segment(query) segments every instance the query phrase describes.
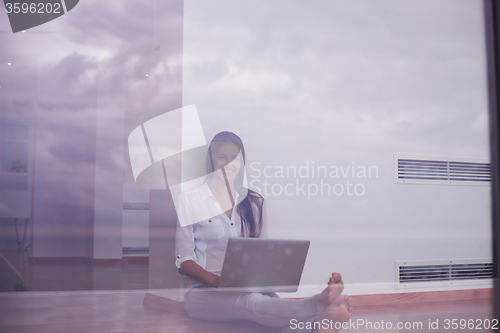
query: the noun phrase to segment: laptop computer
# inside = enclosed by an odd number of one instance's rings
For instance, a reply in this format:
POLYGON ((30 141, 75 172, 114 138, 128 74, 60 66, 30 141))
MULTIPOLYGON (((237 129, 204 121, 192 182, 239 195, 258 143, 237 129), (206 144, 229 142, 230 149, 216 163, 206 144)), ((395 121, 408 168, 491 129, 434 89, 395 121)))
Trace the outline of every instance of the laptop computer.
POLYGON ((297 291, 310 243, 310 241, 304 240, 265 239, 257 238, 230 238, 228 244, 222 269, 219 286, 216 290, 223 291, 273 292, 293 292, 297 291))

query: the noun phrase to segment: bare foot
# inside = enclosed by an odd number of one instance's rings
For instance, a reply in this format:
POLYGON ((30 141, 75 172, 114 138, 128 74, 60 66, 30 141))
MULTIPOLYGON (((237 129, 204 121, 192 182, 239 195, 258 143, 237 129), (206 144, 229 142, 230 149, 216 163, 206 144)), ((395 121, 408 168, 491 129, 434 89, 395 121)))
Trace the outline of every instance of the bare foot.
POLYGON ((333 273, 328 282, 328 286, 320 294, 316 295, 314 299, 316 310, 320 313, 324 312, 332 303, 337 297, 341 295, 344 287, 341 277, 340 273, 333 273))
POLYGON ((318 333, 335 332, 339 332, 341 328, 341 324, 348 321, 350 319, 352 306, 351 304, 347 304, 351 300, 345 300, 341 294, 338 301, 336 300, 330 305, 319 315, 315 318, 315 323, 319 323, 318 328, 315 332, 318 333), (341 305, 335 304, 341 301, 341 305))
POLYGON ((335 305, 339 306, 343 306, 347 309, 349 313, 351 313, 353 308, 353 304, 351 298, 347 295, 341 295, 336 298, 335 298, 331 304, 331 306, 335 306, 335 305))

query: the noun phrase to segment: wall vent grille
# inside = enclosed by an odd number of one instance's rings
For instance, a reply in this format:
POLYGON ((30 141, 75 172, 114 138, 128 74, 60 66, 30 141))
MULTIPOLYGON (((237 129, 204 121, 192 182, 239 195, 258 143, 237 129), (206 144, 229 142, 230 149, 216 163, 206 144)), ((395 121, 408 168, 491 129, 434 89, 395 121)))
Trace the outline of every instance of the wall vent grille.
POLYGON ((122 253, 124 256, 143 255, 149 255, 149 248, 147 247, 123 247, 122 249, 122 253))
POLYGON ((427 283, 444 282, 450 285, 460 282, 465 282, 468 284, 477 284, 478 280, 485 280, 493 278, 493 263, 487 259, 482 259, 478 260, 467 260, 453 261, 449 260, 433 261, 424 262, 420 261, 408 262, 395 262, 396 276, 396 281, 401 286, 410 287, 420 283, 427 283))
POLYGON ((442 157, 429 157, 402 155, 394 155, 394 183, 432 184, 461 185, 470 185, 489 186, 491 179, 491 166, 488 160, 450 158, 442 157))
POLYGON ((125 202, 127 203, 123 203, 123 210, 148 210, 150 209, 149 205, 150 207, 149 203, 141 203, 125 202))

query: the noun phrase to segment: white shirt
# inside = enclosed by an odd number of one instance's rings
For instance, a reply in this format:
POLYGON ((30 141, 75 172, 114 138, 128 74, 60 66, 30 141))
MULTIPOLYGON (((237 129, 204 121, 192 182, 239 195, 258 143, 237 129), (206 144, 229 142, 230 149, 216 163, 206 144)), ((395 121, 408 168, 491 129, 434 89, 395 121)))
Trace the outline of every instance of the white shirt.
MULTIPOLYGON (((232 211, 231 219, 224 213, 215 197, 211 192, 207 183, 203 183, 200 187, 182 194, 178 211, 179 219, 186 219, 183 221, 193 221, 188 225, 183 227, 177 226, 176 233, 176 265, 178 269, 184 261, 191 260, 195 261, 198 265, 210 272, 215 274, 220 275, 229 238, 234 237, 241 237, 241 219, 235 208, 232 211), (199 211, 198 207, 208 207, 213 210, 220 214, 207 219, 201 219, 197 216, 199 211)), ((202 284, 186 276, 183 276, 183 286, 188 289, 202 284)), ((263 210, 262 215, 263 216, 261 238, 267 237, 267 222, 265 216, 265 210, 263 210)), ((255 211, 254 217, 258 216, 255 211)))

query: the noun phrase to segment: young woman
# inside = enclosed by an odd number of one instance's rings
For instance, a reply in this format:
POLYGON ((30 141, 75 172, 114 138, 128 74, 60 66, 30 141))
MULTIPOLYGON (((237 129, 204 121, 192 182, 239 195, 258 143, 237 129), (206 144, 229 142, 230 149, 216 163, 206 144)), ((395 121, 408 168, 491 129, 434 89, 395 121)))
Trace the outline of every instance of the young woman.
POLYGON ((230 132, 221 132, 215 136, 210 144, 207 159, 207 168, 209 174, 205 183, 194 190, 188 191, 182 194, 178 211, 180 225, 177 229, 176 240, 176 264, 182 276, 184 286, 187 290, 185 297, 185 307, 188 314, 193 318, 216 321, 240 320, 251 320, 284 332, 324 332, 336 327, 332 323, 346 321, 350 318, 351 302, 347 296, 341 295, 343 284, 340 274, 334 272, 328 282, 327 288, 321 293, 311 298, 297 300, 283 299, 272 293, 217 292, 213 288, 218 286, 227 244, 230 237, 267 237, 267 225, 264 198, 257 193, 243 187, 245 154, 243 143, 238 136, 230 132))

